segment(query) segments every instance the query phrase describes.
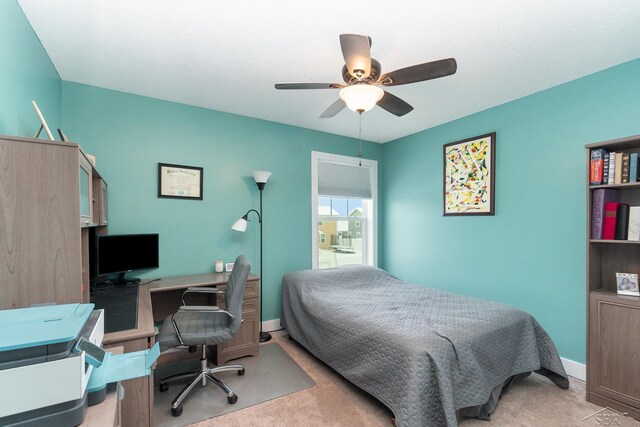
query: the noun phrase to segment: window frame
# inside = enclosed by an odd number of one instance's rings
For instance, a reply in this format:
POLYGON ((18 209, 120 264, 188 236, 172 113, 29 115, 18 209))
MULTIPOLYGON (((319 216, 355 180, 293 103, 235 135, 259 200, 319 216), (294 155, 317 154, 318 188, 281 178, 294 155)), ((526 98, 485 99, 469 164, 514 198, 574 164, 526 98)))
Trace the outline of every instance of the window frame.
POLYGON ((365 264, 377 266, 378 262, 378 181, 377 160, 365 159, 322 152, 312 151, 311 162, 311 193, 312 215, 312 243, 311 247, 312 265, 312 269, 318 269, 318 222, 320 219, 318 213, 318 165, 320 161, 347 164, 353 166, 359 166, 360 162, 363 167, 369 168, 370 174, 371 196, 371 206, 373 219, 360 217, 363 232, 367 235, 370 235, 366 243, 367 248, 364 257, 365 264))

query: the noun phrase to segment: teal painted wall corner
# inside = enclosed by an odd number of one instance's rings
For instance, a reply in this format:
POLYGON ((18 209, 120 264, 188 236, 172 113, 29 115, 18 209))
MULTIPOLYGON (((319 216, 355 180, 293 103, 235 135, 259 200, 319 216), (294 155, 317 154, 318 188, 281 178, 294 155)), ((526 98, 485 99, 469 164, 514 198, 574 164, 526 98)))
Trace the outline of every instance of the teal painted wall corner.
MULTIPOLYGON (((58 139, 56 129, 60 127, 61 119, 61 80, 50 59, 16 0, 2 0, 0 4, 0 50, 2 57, 0 64, 0 134, 33 137, 39 126, 40 122, 31 104, 31 100, 35 100, 56 139, 58 139)), ((44 131, 40 138, 47 138, 44 131)))
POLYGON ((388 143, 383 146, 384 167, 382 180, 383 206, 381 211, 383 250, 380 256, 382 266, 393 274, 411 282, 511 304, 532 313, 549 332, 563 357, 584 363, 586 342, 586 282, 585 144, 610 139, 640 134, 640 60, 635 60, 482 112, 388 143), (496 132, 496 215, 482 217, 443 217, 443 144, 494 131, 496 132))
MULTIPOLYGON (((254 273, 259 273, 259 228, 254 216, 245 233, 231 231, 230 226, 251 208, 259 208, 259 193, 251 175, 251 170, 269 170, 273 172, 263 192, 264 264, 264 320, 280 318, 280 291, 282 275, 290 271, 311 268, 311 150, 354 156, 358 153, 358 140, 256 119, 63 81, 63 122, 69 138, 97 157, 97 168, 109 185, 109 233, 160 232, 160 268, 146 273, 144 277, 154 277, 211 272, 216 259, 232 262, 241 252, 251 260, 254 273), (158 162, 204 167, 203 201, 157 198, 158 162)), ((364 144, 364 157, 381 161, 382 145, 368 142, 364 144)))

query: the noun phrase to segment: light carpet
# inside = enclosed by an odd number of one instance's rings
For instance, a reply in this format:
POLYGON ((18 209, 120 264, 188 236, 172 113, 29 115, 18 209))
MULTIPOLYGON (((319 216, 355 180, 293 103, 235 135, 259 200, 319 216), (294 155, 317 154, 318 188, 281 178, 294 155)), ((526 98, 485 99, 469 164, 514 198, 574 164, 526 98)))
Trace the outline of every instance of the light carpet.
MULTIPOLYGON (((278 343, 316 382, 316 386, 282 397, 195 424, 195 427, 290 427, 347 427, 392 427, 392 414, 383 404, 350 383, 295 342, 289 340, 286 331, 273 332, 273 342, 278 343)), ((490 422, 471 419, 462 421, 459 427, 502 427, 525 426, 577 427, 604 426, 640 427, 640 423, 630 418, 615 414, 611 411, 603 411, 599 416, 588 417, 603 408, 584 401, 586 383, 571 377, 569 390, 561 390, 545 377, 533 374, 517 384, 502 398, 490 422)))
POLYGON ((196 387, 183 402, 183 414, 178 417, 171 416, 170 404, 187 382, 177 382, 170 384, 168 392, 160 393, 157 388, 160 378, 179 372, 199 369, 199 360, 188 360, 159 366, 154 373, 155 384, 154 407, 155 425, 159 427, 180 427, 235 411, 308 388, 315 385, 314 380, 276 343, 260 346, 260 357, 247 357, 228 362, 232 364, 237 363, 244 365, 246 373, 242 376, 232 371, 216 373, 217 377, 227 384, 239 396, 236 404, 229 404, 225 393, 216 384, 210 383, 205 387, 196 387))

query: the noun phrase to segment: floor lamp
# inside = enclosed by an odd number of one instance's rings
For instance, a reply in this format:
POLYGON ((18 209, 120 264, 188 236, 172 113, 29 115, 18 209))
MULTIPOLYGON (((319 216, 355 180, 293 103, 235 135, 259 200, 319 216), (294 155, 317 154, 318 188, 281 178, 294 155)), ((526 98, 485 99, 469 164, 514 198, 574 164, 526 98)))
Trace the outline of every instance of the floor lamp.
POLYGON ((260 195, 260 210, 250 209, 249 211, 233 224, 231 228, 236 231, 245 232, 247 225, 248 217, 251 212, 255 212, 257 214, 260 225, 260 278, 261 282, 260 289, 260 342, 264 342, 268 341, 272 338, 270 332, 263 332, 262 328, 263 308, 263 304, 262 289, 264 284, 263 267, 263 253, 262 208, 262 193, 266 183, 272 174, 270 171, 253 171, 252 175, 258 187, 260 195))

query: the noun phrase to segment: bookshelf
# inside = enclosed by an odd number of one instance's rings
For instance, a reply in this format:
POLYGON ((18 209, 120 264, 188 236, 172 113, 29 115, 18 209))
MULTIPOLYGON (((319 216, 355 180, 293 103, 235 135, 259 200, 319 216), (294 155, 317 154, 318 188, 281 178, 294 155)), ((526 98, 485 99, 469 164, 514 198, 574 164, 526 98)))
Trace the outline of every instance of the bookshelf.
POLYGON ((640 206, 640 182, 606 185, 590 185, 589 179, 591 150, 602 148, 609 152, 640 152, 640 135, 586 145, 587 228, 587 378, 586 401, 625 413, 640 421, 640 297, 617 295, 616 272, 640 273, 640 241, 591 239, 591 233, 593 192, 597 189, 620 189, 620 202, 635 206, 640 206))

